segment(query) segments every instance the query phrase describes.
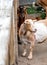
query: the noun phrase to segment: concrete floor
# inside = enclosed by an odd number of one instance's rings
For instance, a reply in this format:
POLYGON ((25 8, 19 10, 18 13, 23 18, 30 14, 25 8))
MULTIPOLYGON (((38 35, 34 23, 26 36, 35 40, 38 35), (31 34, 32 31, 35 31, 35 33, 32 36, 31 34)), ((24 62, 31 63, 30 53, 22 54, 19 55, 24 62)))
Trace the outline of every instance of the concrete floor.
POLYGON ((23 50, 22 45, 19 45, 19 52, 18 61, 18 65, 47 65, 47 40, 41 44, 37 44, 36 42, 33 53, 33 59, 32 60, 28 60, 27 57, 22 57, 21 55, 23 50))

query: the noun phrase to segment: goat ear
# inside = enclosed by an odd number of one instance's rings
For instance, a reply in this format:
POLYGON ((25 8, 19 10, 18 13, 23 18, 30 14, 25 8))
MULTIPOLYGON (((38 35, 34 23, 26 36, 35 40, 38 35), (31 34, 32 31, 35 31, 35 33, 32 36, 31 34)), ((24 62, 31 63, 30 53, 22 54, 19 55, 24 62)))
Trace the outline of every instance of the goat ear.
POLYGON ((35 29, 35 33, 37 30, 38 29, 35 29))
POLYGON ((37 29, 33 29, 33 32, 36 33, 37 29))
POLYGON ((38 20, 33 20, 33 23, 37 21, 38 20))

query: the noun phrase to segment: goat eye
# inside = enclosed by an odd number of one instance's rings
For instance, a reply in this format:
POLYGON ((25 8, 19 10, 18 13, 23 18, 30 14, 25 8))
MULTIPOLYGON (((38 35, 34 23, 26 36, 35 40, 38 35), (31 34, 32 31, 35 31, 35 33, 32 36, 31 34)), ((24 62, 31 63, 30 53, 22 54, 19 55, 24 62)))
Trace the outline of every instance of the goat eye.
POLYGON ((27 20, 26 22, 28 22, 27 20))

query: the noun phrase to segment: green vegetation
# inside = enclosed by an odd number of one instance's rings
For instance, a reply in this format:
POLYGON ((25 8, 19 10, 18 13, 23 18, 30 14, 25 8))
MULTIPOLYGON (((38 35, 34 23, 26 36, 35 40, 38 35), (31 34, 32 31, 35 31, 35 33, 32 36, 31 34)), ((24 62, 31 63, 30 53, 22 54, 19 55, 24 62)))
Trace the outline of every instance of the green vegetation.
POLYGON ((27 12, 28 14, 32 14, 36 13, 36 11, 34 7, 29 7, 28 9, 27 7, 27 12))
MULTIPOLYGON (((43 19, 47 16, 46 15, 45 11, 42 11, 42 8, 37 7, 39 8, 37 9, 33 8, 35 7, 30 6, 26 9, 28 15, 29 14, 36 14, 36 16, 38 12, 39 13, 41 18, 43 19)), ((39 15, 38 14, 38 16, 39 16, 39 15)))
POLYGON ((46 16, 46 13, 41 13, 41 17, 43 20, 46 16))

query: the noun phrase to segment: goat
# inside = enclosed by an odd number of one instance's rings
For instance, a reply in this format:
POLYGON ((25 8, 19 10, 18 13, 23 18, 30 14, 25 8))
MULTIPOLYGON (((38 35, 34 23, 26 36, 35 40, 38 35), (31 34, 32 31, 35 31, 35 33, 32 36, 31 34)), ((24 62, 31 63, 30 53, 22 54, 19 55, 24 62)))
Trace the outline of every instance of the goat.
POLYGON ((27 52, 26 47, 26 46, 29 42, 30 46, 30 51, 28 57, 28 59, 32 59, 32 53, 34 46, 35 41, 35 37, 34 33, 36 32, 36 29, 34 29, 33 23, 31 19, 26 19, 28 20, 25 20, 23 24, 20 26, 19 33, 20 40, 24 45, 23 49, 24 47, 24 51, 22 55, 23 56, 25 56, 27 52))

